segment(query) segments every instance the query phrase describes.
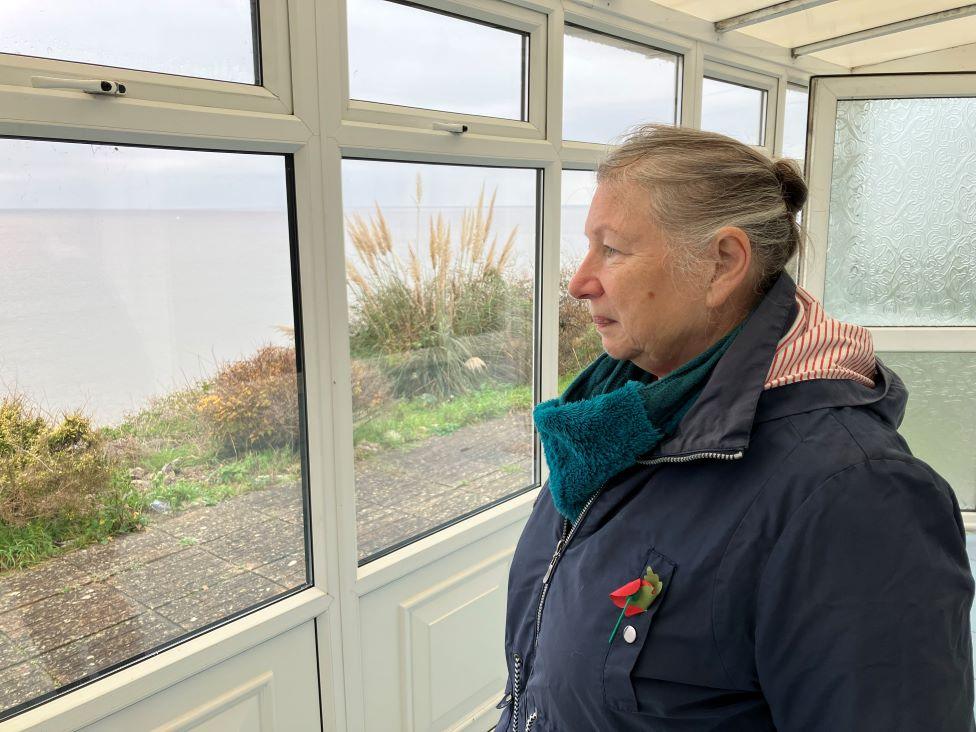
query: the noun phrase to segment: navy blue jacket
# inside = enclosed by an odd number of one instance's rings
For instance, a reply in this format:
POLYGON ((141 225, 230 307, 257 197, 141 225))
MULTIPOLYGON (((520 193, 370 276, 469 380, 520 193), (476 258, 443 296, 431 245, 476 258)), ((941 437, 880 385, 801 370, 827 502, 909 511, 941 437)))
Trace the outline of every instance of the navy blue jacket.
POLYGON ((959 506, 950 485, 911 452, 898 431, 908 397, 903 382, 880 361, 874 390, 849 380, 815 380, 762 390, 777 343, 795 319, 795 282, 784 272, 717 366, 704 390, 675 433, 631 467, 607 482, 572 527, 556 511, 547 487, 542 490, 519 541, 510 570, 505 650, 510 678, 497 731, 758 731, 974 731, 972 649, 969 616, 974 589, 959 506), (619 612, 608 593, 643 575, 649 565, 664 582, 662 593, 646 612, 624 619, 612 643, 607 642, 619 612))

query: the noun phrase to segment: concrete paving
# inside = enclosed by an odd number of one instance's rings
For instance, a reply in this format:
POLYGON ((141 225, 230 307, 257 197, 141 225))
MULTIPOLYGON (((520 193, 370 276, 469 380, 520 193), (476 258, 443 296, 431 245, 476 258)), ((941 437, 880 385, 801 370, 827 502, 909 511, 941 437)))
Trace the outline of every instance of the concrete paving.
MULTIPOLYGON (((225 500, 220 504, 157 517, 146 529, 58 557, 27 570, 0 573, 0 713, 129 659, 306 583, 303 498, 298 482, 270 487, 225 500)), ((356 462, 358 552, 360 561, 435 529, 532 484, 532 428, 528 412, 473 425, 409 448, 385 452, 356 462)))

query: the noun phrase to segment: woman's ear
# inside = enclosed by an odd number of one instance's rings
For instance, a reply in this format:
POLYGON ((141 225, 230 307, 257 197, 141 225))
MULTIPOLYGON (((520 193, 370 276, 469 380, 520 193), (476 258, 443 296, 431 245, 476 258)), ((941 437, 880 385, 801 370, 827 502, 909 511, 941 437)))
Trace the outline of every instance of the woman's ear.
POLYGON ((751 243, 747 234, 739 227, 724 227, 716 233, 711 246, 711 250, 713 266, 712 277, 707 289, 705 303, 711 309, 718 309, 728 304, 729 300, 733 299, 748 278, 751 267, 751 243))

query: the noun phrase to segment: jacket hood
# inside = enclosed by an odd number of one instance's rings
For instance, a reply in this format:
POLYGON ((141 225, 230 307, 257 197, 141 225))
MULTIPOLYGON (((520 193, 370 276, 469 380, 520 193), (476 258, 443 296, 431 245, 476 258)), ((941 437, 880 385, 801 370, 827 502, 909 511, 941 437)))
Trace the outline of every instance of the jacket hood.
POLYGON ((821 304, 802 287, 796 286, 795 302, 798 310, 792 326, 778 343, 764 387, 768 389, 814 379, 851 379, 871 389, 875 386, 876 361, 871 334, 866 328, 834 319, 826 315, 821 304))
POLYGON ((700 396, 671 436, 659 443, 642 460, 701 452, 734 452, 747 449, 753 424, 827 407, 864 406, 875 412, 882 420, 897 428, 903 420, 908 394, 903 381, 875 357, 866 330, 828 318, 816 300, 784 272, 746 321, 744 328, 717 364, 700 396))

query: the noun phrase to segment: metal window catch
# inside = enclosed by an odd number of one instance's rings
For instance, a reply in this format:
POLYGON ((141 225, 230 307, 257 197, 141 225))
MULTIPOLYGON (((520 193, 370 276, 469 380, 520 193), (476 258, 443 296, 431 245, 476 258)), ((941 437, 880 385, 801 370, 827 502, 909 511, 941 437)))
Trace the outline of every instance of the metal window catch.
POLYGON ((433 129, 437 130, 446 131, 458 134, 464 133, 468 130, 468 126, 466 124, 458 123, 453 123, 435 122, 433 125, 433 129))
POLYGON ((61 89, 68 89, 79 90, 90 94, 119 96, 126 94, 126 88, 124 84, 107 80, 62 78, 39 76, 32 76, 31 81, 32 86, 36 88, 61 89))

